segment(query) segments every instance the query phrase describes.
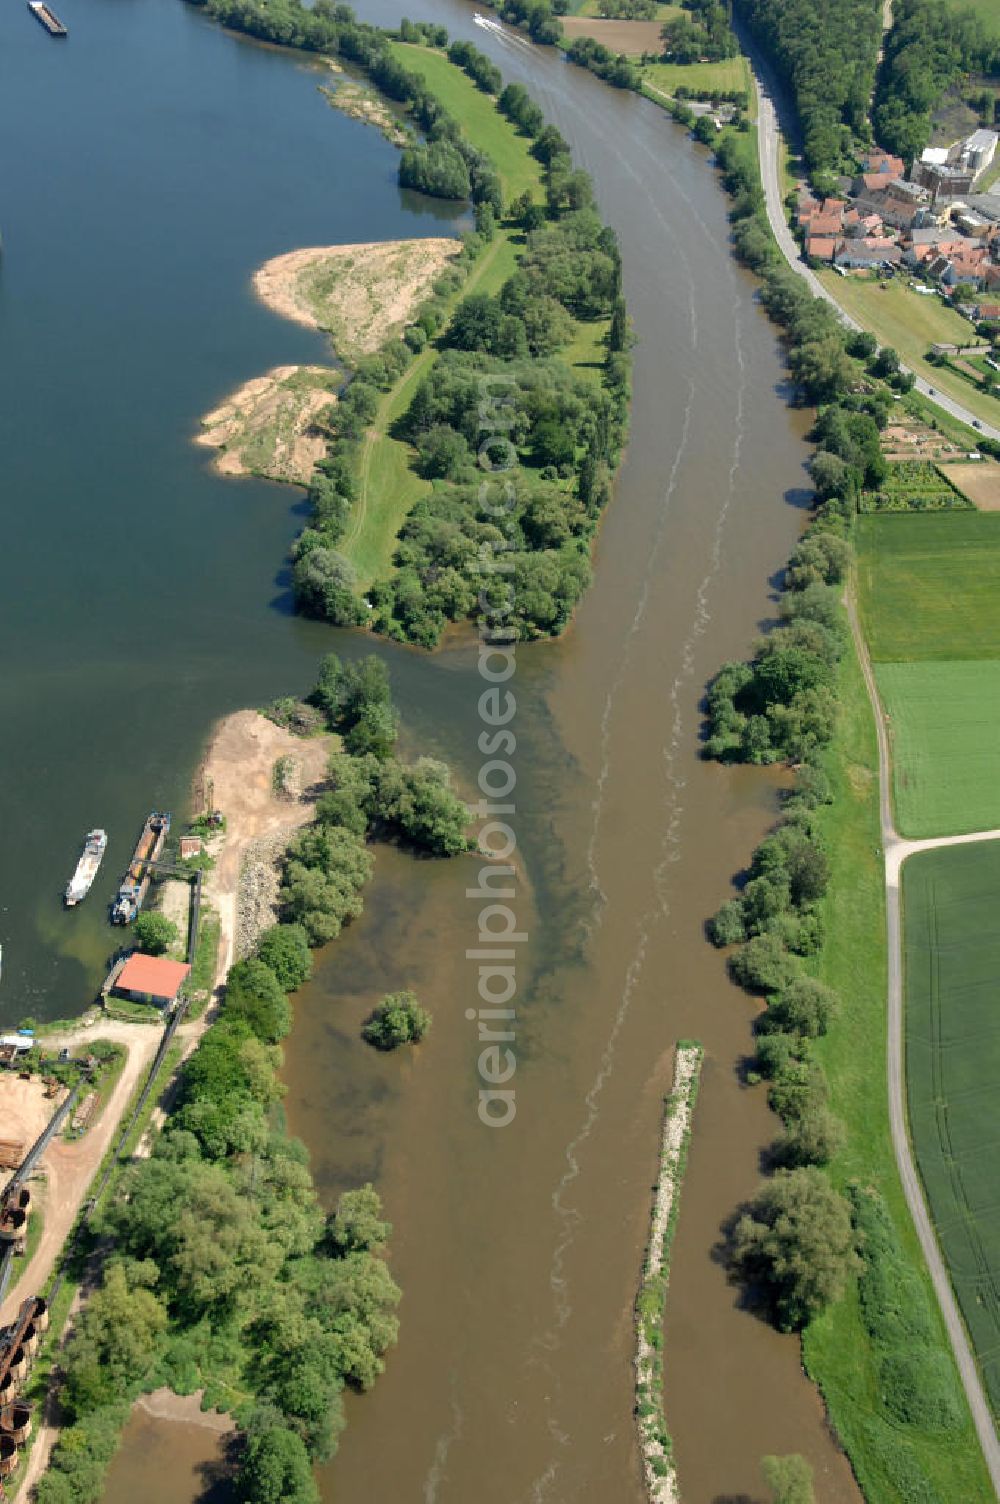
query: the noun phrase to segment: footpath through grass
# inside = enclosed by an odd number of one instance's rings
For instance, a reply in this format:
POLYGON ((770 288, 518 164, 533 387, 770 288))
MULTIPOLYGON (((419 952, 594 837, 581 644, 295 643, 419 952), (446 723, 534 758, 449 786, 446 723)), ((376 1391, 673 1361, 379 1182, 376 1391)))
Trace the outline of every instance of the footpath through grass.
MULTIPOLYGON (((389 569, 401 526, 417 502, 431 490, 431 483, 415 473, 413 447, 391 435, 392 426, 404 414, 439 353, 430 345, 414 359, 383 398, 359 453, 358 497, 339 548, 354 566, 362 591, 389 569)), ((441 53, 410 44, 393 43, 392 52, 406 68, 421 73, 440 101, 460 121, 468 141, 491 156, 501 176, 505 204, 529 190, 537 202, 543 199, 542 166, 530 153, 530 144, 497 109, 495 99, 477 88, 469 77, 441 53)), ((524 233, 511 224, 502 224, 476 262, 460 291, 451 299, 448 314, 460 300, 474 293, 496 295, 515 269, 524 233)), ((584 376, 599 375, 605 357, 604 342, 609 321, 575 322, 574 338, 561 357, 584 376)))
POLYGON ((859 523, 859 588, 862 619, 891 729, 896 817, 900 832, 910 837, 970 832, 1000 826, 1000 513, 954 512, 930 515, 873 515, 859 523))
MULTIPOLYGON (((392 437, 390 430, 408 406, 439 352, 431 345, 417 356, 382 400, 359 454, 358 497, 340 548, 356 569, 360 588, 365 589, 390 566, 399 529, 414 506, 432 487, 413 470, 414 451, 410 445, 392 437)), ((393 43, 392 53, 403 66, 422 75, 441 103, 461 122, 468 141, 491 157, 500 173, 505 203, 529 190, 537 200, 542 196, 541 167, 530 151, 530 143, 498 112, 494 98, 478 89, 469 77, 442 53, 411 44, 393 43)), ((509 226, 500 226, 451 305, 473 293, 496 293, 515 268, 520 232, 509 226)))
POLYGON ((1000 1413, 1000 1206, 996 1192, 996 1167, 1000 1150, 1000 1008, 996 1007, 1000 966, 1000 843, 984 843, 918 854, 907 861, 902 874, 905 908, 906 1074, 911 1137, 933 1221, 994 1411, 1000 1413))
POLYGON ((879 846, 877 758, 874 727, 860 671, 852 653, 842 667, 839 691, 841 718, 836 747, 827 764, 836 801, 820 813, 831 860, 831 881, 824 909, 827 942, 814 970, 843 1000, 835 1027, 814 1048, 830 1083, 832 1108, 847 1126, 847 1145, 830 1168, 837 1186, 875 1187, 883 1197, 896 1232, 904 1277, 922 1288, 931 1317, 930 1349, 960 1418, 955 1430, 937 1431, 892 1422, 883 1405, 885 1354, 865 1326, 857 1286, 810 1324, 802 1337, 805 1369, 818 1384, 869 1504, 955 1504, 988 1504, 994 1497, 925 1265, 898 1179, 889 1130, 886 1073, 886 976, 884 891, 879 846), (924 1477, 934 1485, 934 1494, 926 1492, 924 1477))

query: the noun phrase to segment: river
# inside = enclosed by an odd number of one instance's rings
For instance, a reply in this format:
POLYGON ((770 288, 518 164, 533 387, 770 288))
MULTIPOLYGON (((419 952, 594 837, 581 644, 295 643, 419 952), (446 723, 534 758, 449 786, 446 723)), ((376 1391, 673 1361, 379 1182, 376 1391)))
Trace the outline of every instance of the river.
MULTIPOLYGON (((323 1197, 370 1176, 393 1219, 392 1266, 404 1292, 400 1341, 372 1395, 352 1400, 338 1456, 321 1474, 324 1501, 432 1504, 637 1504, 642 1496, 631 1412, 631 1304, 641 1260, 672 1043, 693 1034, 707 1046, 666 1321, 667 1403, 684 1497, 695 1504, 760 1496, 759 1455, 801 1450, 815 1465, 821 1504, 857 1499, 847 1464, 829 1439, 816 1393, 800 1373, 797 1345, 743 1311, 714 1253, 721 1221, 754 1187, 761 1149, 777 1132, 762 1095, 739 1085, 751 1011, 701 929, 776 809, 776 780, 697 759, 702 684, 724 658, 742 655, 773 608, 773 580, 803 522, 806 419, 787 407, 776 337, 728 254, 725 206, 705 157, 657 109, 521 42, 484 33, 460 0, 420 8, 490 51, 509 77, 524 79, 594 177, 602 210, 621 235, 627 296, 638 333, 632 441, 596 550, 596 580, 565 640, 520 650, 516 672, 518 917, 528 937, 519 960, 517 1119, 502 1132, 483 1129, 476 1115, 475 973, 464 952, 475 944, 477 907, 464 897, 474 866, 424 863, 381 849, 364 917, 321 957, 286 1052, 289 1124, 308 1141, 323 1197), (429 1042, 410 1060, 376 1056, 357 1040, 358 1021, 382 990, 414 985, 436 1019, 429 1042)), ((200 414, 230 387, 276 363, 317 357, 321 342, 254 305, 246 282, 260 260, 293 246, 440 230, 426 202, 403 201, 394 183, 395 154, 378 136, 328 110, 306 64, 229 37, 173 0, 60 0, 72 35, 61 48, 15 6, 0 17, 0 43, 14 66, 0 101, 8 147, 0 288, 0 411, 5 534, 0 602, 8 658, 1 816, 5 1019, 75 1010, 92 991, 111 938, 100 914, 145 808, 161 802, 178 808, 210 720, 229 709, 307 685, 322 650, 364 651, 371 644, 293 619, 280 559, 302 516, 294 492, 216 479, 187 441, 200 414), (98 900, 66 920, 57 897, 83 828, 103 820, 113 835, 98 900)), ((449 757, 468 786, 476 779, 479 688, 467 639, 433 656, 384 648, 410 745, 449 757)), ((149 1456, 134 1439, 114 1464, 107 1504, 135 1498, 149 1456)), ((385 21, 399 14, 370 0, 361 13, 385 21)))

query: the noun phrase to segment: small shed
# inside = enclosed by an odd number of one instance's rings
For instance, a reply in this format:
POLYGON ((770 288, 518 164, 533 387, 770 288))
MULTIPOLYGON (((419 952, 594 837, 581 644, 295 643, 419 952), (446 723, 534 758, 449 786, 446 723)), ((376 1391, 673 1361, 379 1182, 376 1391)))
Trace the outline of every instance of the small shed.
POLYGON ((203 850, 203 843, 201 837, 188 835, 180 837, 180 855, 182 861, 200 855, 203 850))
POLYGON ((113 985, 114 992, 136 1002, 150 1002, 158 1006, 167 1006, 175 1001, 191 969, 189 965, 163 957, 154 957, 136 951, 126 960, 113 985))

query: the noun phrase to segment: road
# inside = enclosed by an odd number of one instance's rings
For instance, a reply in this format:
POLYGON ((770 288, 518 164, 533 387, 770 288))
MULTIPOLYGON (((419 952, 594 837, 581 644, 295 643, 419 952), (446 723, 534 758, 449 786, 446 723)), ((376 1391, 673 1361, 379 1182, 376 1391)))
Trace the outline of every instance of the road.
MULTIPOLYGON (((802 259, 799 247, 793 236, 786 217, 782 196, 780 166, 780 135, 774 102, 753 63, 758 94, 758 144, 767 216, 774 236, 782 253, 792 270, 802 277, 816 296, 821 297, 835 309, 842 321, 852 329, 859 330, 863 327, 847 314, 802 259)), ((982 420, 914 373, 916 390, 949 415, 996 440, 1000 440, 1000 429, 982 420)), ((912 369, 901 363, 901 370, 908 371, 912 369)))
POLYGON ((917 852, 989 840, 1000 840, 1000 829, 963 835, 919 840, 904 840, 896 830, 892 803, 890 746, 888 731, 867 647, 860 627, 855 601, 850 597, 847 604, 852 634, 874 714, 878 738, 881 835, 885 867, 888 962, 888 1034, 887 1067, 892 1143, 903 1189, 931 1277, 993 1486, 1000 1499, 1000 1447, 990 1408, 927 1208, 913 1157, 907 1124, 903 1046, 903 964, 900 883, 901 868, 906 859, 917 852))

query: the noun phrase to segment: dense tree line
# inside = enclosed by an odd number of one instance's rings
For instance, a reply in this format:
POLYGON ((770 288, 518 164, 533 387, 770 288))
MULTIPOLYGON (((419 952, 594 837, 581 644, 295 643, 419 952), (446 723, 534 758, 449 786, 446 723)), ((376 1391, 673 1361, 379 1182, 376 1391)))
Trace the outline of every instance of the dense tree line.
POLYGON ((739 49, 737 41, 731 27, 727 8, 716 0, 686 0, 686 14, 668 20, 661 29, 664 52, 673 62, 684 64, 696 63, 700 60, 719 61, 736 55, 739 49))
POLYGON ((588 70, 604 81, 615 87, 639 91, 641 84, 641 69, 624 54, 617 54, 596 39, 580 36, 573 39, 565 51, 570 61, 588 70))
POLYGON ((998 56, 996 43, 972 9, 958 9, 942 0, 894 0, 892 26, 886 38, 884 56, 878 75, 872 118, 877 140, 908 161, 919 155, 930 139, 933 111, 949 85, 974 69, 997 69, 998 56))
POLYGON ((740 0, 738 10, 768 53, 772 63, 791 89, 801 122, 805 163, 813 175, 838 173, 843 162, 850 159, 854 134, 867 135, 868 106, 875 77, 877 55, 881 37, 881 0, 828 0, 819 7, 810 0, 740 0))

